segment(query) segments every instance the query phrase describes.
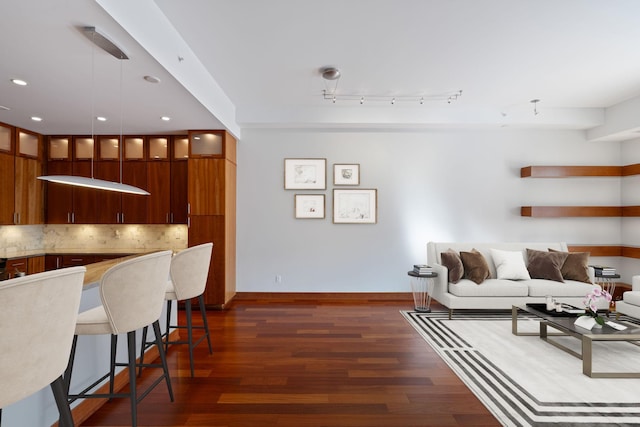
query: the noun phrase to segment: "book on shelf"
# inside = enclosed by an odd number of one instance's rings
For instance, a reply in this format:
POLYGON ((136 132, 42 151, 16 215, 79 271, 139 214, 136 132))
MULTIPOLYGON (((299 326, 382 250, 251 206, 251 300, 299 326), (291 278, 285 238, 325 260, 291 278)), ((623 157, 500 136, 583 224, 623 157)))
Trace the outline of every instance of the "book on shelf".
POLYGON ((604 266, 598 265, 591 265, 592 268, 594 268, 594 272, 598 275, 615 275, 617 270, 613 267, 604 266))

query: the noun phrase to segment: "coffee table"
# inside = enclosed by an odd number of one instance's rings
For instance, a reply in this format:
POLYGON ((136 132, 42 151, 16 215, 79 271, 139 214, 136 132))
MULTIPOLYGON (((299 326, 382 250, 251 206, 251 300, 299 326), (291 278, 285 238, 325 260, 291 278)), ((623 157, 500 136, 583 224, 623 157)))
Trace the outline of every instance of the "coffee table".
POLYGON ((577 316, 564 313, 549 312, 544 309, 544 304, 534 304, 530 305, 512 306, 512 334, 521 336, 528 335, 538 336, 543 340, 556 347, 582 360, 583 364, 583 374, 593 378, 640 378, 640 372, 594 372, 592 367, 593 341, 621 341, 636 345, 640 339, 640 326, 619 321, 615 323, 626 325, 627 329, 620 331, 606 324, 602 328, 584 329, 573 324, 577 316), (518 332, 518 315, 521 311, 532 314, 540 319, 539 333, 518 332), (581 354, 549 338, 555 336, 568 336, 577 338, 582 341, 581 354), (560 333, 548 333, 549 326, 560 333))

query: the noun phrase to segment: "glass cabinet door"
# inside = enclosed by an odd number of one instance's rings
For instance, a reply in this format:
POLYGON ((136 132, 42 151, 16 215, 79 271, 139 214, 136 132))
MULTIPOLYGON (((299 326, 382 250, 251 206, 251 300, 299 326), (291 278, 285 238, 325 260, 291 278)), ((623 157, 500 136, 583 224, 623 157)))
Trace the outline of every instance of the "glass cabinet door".
POLYGON ((41 137, 38 135, 26 132, 27 131, 20 130, 18 134, 18 141, 17 154, 20 155, 29 157, 38 158, 40 151, 40 143, 41 137))
POLYGON ((124 156, 125 160, 145 160, 144 149, 144 137, 124 137, 124 156))
POLYGON ((169 160, 169 153, 168 138, 164 137, 149 137, 149 160, 169 160))
POLYGON ((50 137, 48 143, 48 160, 71 160, 70 151, 71 146, 70 141, 71 137, 50 137))
POLYGON ((99 154, 98 156, 99 160, 119 160, 119 137, 106 137, 102 136, 104 137, 99 137, 99 154))
POLYGON ((89 137, 74 137, 74 160, 89 160, 94 158, 94 140, 89 137))
POLYGON ((173 147, 174 151, 173 156, 173 160, 186 159, 189 157, 189 141, 188 137, 175 137, 173 147))
POLYGON ((223 132, 214 132, 210 131, 208 132, 198 132, 190 133, 189 149, 190 149, 189 157, 223 157, 223 132))
POLYGON ((0 152, 13 153, 13 128, 8 126, 4 126, 0 124, 0 152))

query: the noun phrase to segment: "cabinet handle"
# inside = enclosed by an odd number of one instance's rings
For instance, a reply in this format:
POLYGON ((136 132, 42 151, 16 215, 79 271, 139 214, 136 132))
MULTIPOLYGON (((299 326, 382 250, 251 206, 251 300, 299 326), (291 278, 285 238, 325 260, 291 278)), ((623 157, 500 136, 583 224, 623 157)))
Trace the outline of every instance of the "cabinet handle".
POLYGON ((84 260, 81 258, 72 258, 71 261, 73 262, 77 262, 81 261, 80 262, 84 260))
POLYGON ((174 215, 172 211, 170 215, 171 219, 170 223, 173 224, 174 222, 174 215))
POLYGON ((188 203, 187 208, 187 213, 190 214, 191 214, 190 203, 188 203))
POLYGON ((187 224, 188 228, 190 228, 190 217, 188 217, 187 224))
POLYGON ((56 257, 56 269, 59 269, 60 267, 60 257, 56 257))
POLYGON ((124 213, 121 213, 121 223, 124 224, 125 222, 124 217, 124 213))
POLYGON ((71 223, 71 215, 69 211, 67 214, 67 223, 71 223))
POLYGON ((169 213, 166 213, 165 217, 166 215, 165 223, 169 223, 169 213))
POLYGON ((72 220, 72 223, 75 223, 75 213, 70 214, 73 216, 71 216, 72 220))

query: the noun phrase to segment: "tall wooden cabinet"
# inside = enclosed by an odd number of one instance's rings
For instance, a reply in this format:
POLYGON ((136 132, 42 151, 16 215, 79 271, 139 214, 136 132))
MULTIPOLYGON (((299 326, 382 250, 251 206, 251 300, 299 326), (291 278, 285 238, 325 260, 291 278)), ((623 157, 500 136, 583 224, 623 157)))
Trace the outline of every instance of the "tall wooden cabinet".
POLYGON ((42 139, 41 135, 6 125, 0 123, 0 179, 2 183, 0 187, 0 224, 7 225, 16 225, 39 224, 44 223, 43 198, 43 183, 36 178, 41 175, 43 170, 42 155, 42 139))
POLYGON ((199 131, 189 133, 188 188, 189 216, 188 242, 190 247, 203 243, 210 242, 214 244, 209 277, 205 294, 205 302, 209 307, 222 308, 235 296, 236 285, 236 140, 226 131, 199 131))

